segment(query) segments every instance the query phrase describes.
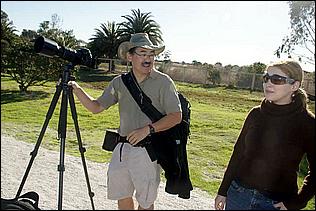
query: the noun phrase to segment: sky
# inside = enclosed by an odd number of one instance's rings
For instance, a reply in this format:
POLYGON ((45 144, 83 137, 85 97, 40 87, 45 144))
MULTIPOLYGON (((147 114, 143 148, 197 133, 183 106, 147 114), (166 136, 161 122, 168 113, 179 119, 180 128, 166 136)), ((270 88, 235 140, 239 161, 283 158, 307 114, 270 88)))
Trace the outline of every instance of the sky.
MULTIPOLYGON (((203 63, 213 64, 220 62, 224 66, 229 64, 242 66, 260 62, 266 64, 278 60, 274 54, 285 36, 290 34, 290 24, 289 7, 286 1, 186 1, 1 1, 1 9, 7 13, 9 18, 20 34, 24 29, 37 30, 43 21, 51 21, 52 14, 57 14, 61 20, 60 27, 64 30, 73 30, 75 37, 87 42, 96 33, 96 29, 100 29, 101 24, 114 21, 118 23, 125 21, 122 15, 132 15, 133 9, 146 13, 150 12, 153 20, 159 24, 166 49, 171 52, 171 60, 177 62, 185 62, 190 63, 194 60, 203 63)), ((305 71, 315 71, 315 65, 300 63, 305 71)), ((287 55, 282 55, 281 59, 285 59, 287 55)))

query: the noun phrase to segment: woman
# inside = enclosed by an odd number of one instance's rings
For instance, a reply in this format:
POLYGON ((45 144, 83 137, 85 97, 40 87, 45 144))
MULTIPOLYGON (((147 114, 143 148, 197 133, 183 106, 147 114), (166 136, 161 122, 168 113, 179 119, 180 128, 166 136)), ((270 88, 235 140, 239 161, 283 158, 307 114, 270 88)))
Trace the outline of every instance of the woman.
POLYGON ((250 209, 267 210, 280 209, 280 210, 304 208, 309 200, 315 195, 315 116, 312 112, 308 110, 306 102, 307 100, 306 93, 300 88, 303 78, 303 70, 297 62, 293 61, 283 61, 267 66, 263 79, 264 98, 260 105, 255 107, 249 112, 239 136, 235 144, 233 153, 215 199, 215 209, 220 210, 243 210, 250 209), (309 165, 308 173, 306 176, 303 185, 299 191, 297 185, 297 172, 301 161, 305 152, 309 165))

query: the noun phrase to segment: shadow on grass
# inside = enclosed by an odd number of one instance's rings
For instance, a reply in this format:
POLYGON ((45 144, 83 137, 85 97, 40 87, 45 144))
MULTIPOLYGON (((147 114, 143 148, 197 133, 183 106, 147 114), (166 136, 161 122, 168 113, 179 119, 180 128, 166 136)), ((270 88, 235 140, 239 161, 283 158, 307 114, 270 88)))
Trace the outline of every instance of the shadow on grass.
POLYGON ((109 82, 110 81, 115 77, 117 76, 117 74, 109 73, 105 72, 107 71, 102 71, 94 69, 87 69, 89 70, 83 69, 85 70, 79 70, 76 74, 76 78, 80 80, 80 81, 87 82, 98 82, 105 81, 109 82))
POLYGON ((19 92, 21 91, 11 90, 1 90, 1 104, 4 104, 16 102, 20 102, 28 100, 34 100, 41 99, 45 98, 49 96, 49 94, 43 91, 35 91, 23 93, 19 92))

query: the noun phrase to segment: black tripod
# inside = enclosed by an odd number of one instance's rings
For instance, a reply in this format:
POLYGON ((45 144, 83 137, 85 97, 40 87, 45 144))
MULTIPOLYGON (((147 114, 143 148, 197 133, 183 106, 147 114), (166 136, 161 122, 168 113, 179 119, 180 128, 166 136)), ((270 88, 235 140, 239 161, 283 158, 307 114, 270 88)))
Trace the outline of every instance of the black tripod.
POLYGON ((71 111, 74 122, 78 143, 82 161, 89 194, 90 199, 93 211, 95 210, 93 200, 94 193, 91 190, 86 164, 84 156, 85 149, 82 144, 77 118, 77 114, 72 90, 72 86, 68 86, 68 82, 75 79, 70 73, 70 71, 75 66, 71 63, 66 65, 62 75, 60 77, 58 82, 56 86, 56 91, 54 95, 46 116, 46 118, 34 149, 30 154, 31 158, 28 165, 17 193, 16 198, 20 196, 22 190, 33 162, 36 156, 43 137, 56 105, 62 91, 62 98, 60 112, 58 127, 58 138, 60 141, 60 161, 58 166, 59 176, 59 182, 58 205, 58 210, 62 210, 63 181, 64 165, 65 146, 66 132, 67 118, 67 114, 68 98, 70 105, 71 111))

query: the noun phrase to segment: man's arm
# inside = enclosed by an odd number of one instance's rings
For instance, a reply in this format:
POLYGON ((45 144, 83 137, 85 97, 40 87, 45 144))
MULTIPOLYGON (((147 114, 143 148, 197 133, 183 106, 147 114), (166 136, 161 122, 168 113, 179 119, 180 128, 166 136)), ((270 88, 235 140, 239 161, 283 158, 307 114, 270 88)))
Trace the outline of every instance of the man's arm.
POLYGON ((87 109, 88 110, 95 114, 96 113, 98 113, 104 110, 104 109, 100 104, 98 101, 93 98, 88 94, 74 81, 69 81, 68 85, 72 86, 73 90, 73 93, 76 95, 79 100, 87 109))
MULTIPOLYGON (((158 132, 166 130, 180 123, 182 119, 182 113, 180 112, 174 112, 168 114, 156 122, 151 125, 155 128, 155 132, 158 132)), ((139 142, 149 135, 150 133, 150 129, 148 125, 133 131, 127 136, 127 140, 133 145, 137 144, 139 142)))
POLYGON ((154 126, 155 132, 157 132, 164 131, 171 128, 176 125, 180 123, 182 119, 182 113, 180 112, 173 112, 175 113, 170 113, 165 116, 158 121, 152 124, 153 128, 154 126))

